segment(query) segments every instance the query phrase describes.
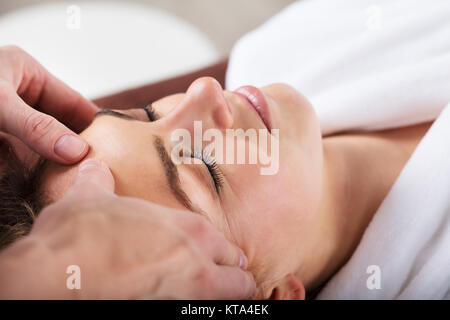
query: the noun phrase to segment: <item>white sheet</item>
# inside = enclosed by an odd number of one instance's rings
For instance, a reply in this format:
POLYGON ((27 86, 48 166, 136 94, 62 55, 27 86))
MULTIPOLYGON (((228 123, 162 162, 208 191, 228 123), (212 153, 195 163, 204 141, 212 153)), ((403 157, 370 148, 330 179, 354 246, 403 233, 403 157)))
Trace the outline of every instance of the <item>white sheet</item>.
POLYGON ((37 60, 54 75, 85 96, 92 99, 130 88, 136 87, 198 69, 216 62, 221 56, 205 34, 186 21, 175 15, 151 5, 151 1, 26 1, 27 6, 16 4, 20 9, 4 14, 1 9, 5 0, 0 1, 0 46, 14 44, 20 46, 37 60))
POLYGON ((237 42, 230 55, 230 61, 226 79, 226 88, 232 89, 249 84, 261 86, 277 82, 289 83, 303 93, 314 105, 320 121, 323 134, 353 129, 375 130, 412 124, 434 119, 450 100, 450 1, 446 0, 340 0, 302 0, 288 7, 257 29, 247 34, 237 42))
MULTIPOLYGON (((446 0, 303 0, 288 7, 263 25, 240 39, 231 52, 226 84, 229 90, 245 84, 260 86, 276 82, 287 82, 307 96, 317 111, 323 135, 348 130, 376 130, 409 125, 436 119, 450 100, 450 1, 446 0)), ((354 255, 343 269, 336 274, 320 294, 318 298, 450 298, 450 112, 448 107, 423 140, 373 219, 354 255), (370 275, 366 273, 368 265, 379 265, 381 272, 381 289, 368 290, 366 282, 370 275)))
POLYGON ((320 293, 318 299, 450 299, 450 103, 433 125, 415 151, 375 215, 351 259, 327 285, 320 293), (375 265, 380 268, 380 290, 367 285, 367 281, 372 274, 367 274, 367 266, 375 265))

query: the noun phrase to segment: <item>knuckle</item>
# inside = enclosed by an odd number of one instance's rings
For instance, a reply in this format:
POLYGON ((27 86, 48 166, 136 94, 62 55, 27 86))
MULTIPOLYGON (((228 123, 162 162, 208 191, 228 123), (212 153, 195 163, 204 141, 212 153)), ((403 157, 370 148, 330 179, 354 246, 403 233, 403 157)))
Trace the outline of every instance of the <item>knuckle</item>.
POLYGON ((212 223, 207 220, 203 217, 198 217, 198 220, 195 225, 193 232, 193 237, 196 241, 203 249, 210 250, 222 250, 226 243, 226 238, 223 233, 218 231, 213 225, 212 223))
POLYGON ((54 226, 58 226, 58 228, 68 227, 73 230, 87 234, 94 233, 100 235, 110 232, 111 228, 110 228, 114 214, 108 208, 106 201, 96 201, 92 200, 84 201, 79 201, 79 199, 72 199, 64 198, 51 204, 43 209, 39 214, 35 221, 33 228, 54 228, 54 226))
POLYGON ((7 45, 2 48, 5 52, 14 53, 22 53, 23 51, 24 50, 20 47, 16 45, 7 45))
POLYGON ((64 220, 69 222, 73 229, 84 230, 89 230, 92 226, 96 229, 99 234, 101 233, 101 226, 103 226, 106 220, 104 212, 95 207, 88 203, 87 204, 79 205, 72 203, 72 208, 66 208, 65 212, 60 213, 64 220))
POLYGON ((72 206, 68 206, 65 202, 59 203, 58 202, 49 205, 42 210, 36 218, 33 225, 33 229, 38 229, 47 226, 47 227, 57 225, 61 227, 73 219, 69 219, 73 214, 73 210, 72 206))
POLYGON ((198 237, 203 239, 207 239, 210 238, 211 234, 211 226, 209 222, 205 219, 201 217, 196 217, 196 219, 194 223, 194 235, 198 237))
POLYGON ((25 118, 23 132, 25 132, 25 138, 32 143, 37 142, 44 137, 49 134, 51 129, 56 123, 56 119, 50 116, 45 115, 37 112, 32 112, 25 118))
POLYGON ((27 55, 25 51, 23 49, 16 45, 6 45, 8 46, 1 47, 0 50, 0 57, 7 60, 5 61, 15 66, 18 62, 20 65, 20 61, 27 55))

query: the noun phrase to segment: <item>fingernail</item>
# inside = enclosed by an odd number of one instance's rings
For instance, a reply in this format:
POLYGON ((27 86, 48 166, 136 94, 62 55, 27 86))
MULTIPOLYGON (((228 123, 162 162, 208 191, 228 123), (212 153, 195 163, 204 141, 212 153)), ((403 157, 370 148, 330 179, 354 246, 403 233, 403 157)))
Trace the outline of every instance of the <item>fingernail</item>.
POLYGON ((247 257, 243 254, 241 254, 239 263, 239 267, 244 270, 246 270, 248 265, 248 261, 247 257))
POLYGON ((81 172, 90 168, 97 167, 101 166, 101 165, 100 161, 96 160, 95 158, 91 158, 84 161, 79 165, 78 170, 80 172, 81 172))
POLYGON ((57 155, 68 161, 74 161, 79 159, 86 151, 88 147, 87 143, 81 139, 73 135, 65 134, 58 139, 54 146, 54 150, 57 155))

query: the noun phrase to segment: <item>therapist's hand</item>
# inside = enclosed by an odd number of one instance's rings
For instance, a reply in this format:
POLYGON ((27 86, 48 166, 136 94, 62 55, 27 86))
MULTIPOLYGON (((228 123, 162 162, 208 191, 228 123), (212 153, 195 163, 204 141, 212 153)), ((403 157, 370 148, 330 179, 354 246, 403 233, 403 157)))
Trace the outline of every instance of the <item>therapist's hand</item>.
POLYGON ((95 113, 99 110, 96 106, 53 76, 34 59, 20 48, 13 46, 0 47, 0 130, 18 138, 33 150, 48 159, 64 164, 71 164, 79 161, 88 153, 89 145, 71 130, 80 131, 90 124, 95 113))
POLYGON ((75 183, 63 199, 44 209, 37 219, 29 235, 6 249, 0 256, 0 276, 1 298, 87 298, 180 299, 248 299, 255 293, 255 283, 250 273, 246 271, 247 261, 241 250, 232 244, 203 217, 187 211, 171 209, 137 199, 120 197, 114 194, 114 180, 108 168, 92 158, 81 163, 75 183), (81 289, 66 289, 66 280, 70 275, 65 272, 69 265, 79 265, 81 289))

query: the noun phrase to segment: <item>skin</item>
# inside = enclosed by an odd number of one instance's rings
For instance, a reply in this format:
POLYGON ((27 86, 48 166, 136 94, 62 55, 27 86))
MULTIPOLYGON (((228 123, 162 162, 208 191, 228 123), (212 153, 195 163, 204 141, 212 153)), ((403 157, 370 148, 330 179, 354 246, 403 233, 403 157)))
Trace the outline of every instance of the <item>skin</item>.
POLYGON ((240 249, 229 243, 222 234, 203 218, 185 210, 176 210, 135 198, 121 197, 114 194, 114 179, 108 167, 95 159, 89 159, 80 164, 74 183, 62 199, 46 207, 35 221, 31 233, 0 252, 0 299, 247 299, 254 294, 255 284, 250 273, 245 271, 246 261, 240 249), (75 264, 78 268, 79 285, 75 291, 66 285, 73 284, 66 270, 75 264))
POLYGON ((99 111, 99 108, 53 76, 34 59, 21 49, 15 46, 5 46, 0 48, 0 136, 6 136, 17 147, 23 149, 16 140, 18 139, 32 150, 44 157, 58 163, 67 164, 73 164, 79 162, 88 153, 89 145, 74 133, 85 128, 91 121, 95 113, 99 111))
MULTIPOLYGON (((255 284, 250 273, 246 272, 247 260, 240 249, 231 243, 204 218, 187 211, 175 210, 135 198, 120 197, 114 194, 114 180, 108 167, 94 159, 90 159, 80 164, 77 176, 63 198, 42 210, 30 233, 0 253, 0 299, 21 298, 42 299, 46 298, 123 299, 159 299, 163 298, 194 299, 245 299, 253 296, 255 284), (83 272, 82 289, 69 291, 65 284, 67 278, 66 267, 76 260, 83 272)), ((8 140, 24 163, 33 163, 37 154, 58 163, 73 164, 85 158, 90 146, 76 134, 90 124, 99 108, 50 74, 34 59, 16 46, 0 47, 0 137, 8 140)), ((0 174, 3 169, 0 162, 0 174)))
MULTIPOLYGON (((304 298, 305 292, 316 288, 341 267, 353 252, 370 220, 418 143, 431 124, 375 133, 354 133, 323 137, 313 108, 307 99, 289 85, 274 84, 261 88, 269 104, 273 128, 280 129, 279 172, 274 175, 260 175, 261 165, 218 164, 223 176, 223 184, 218 195, 205 164, 182 164, 177 166, 182 188, 192 202, 193 208, 207 219, 230 240, 241 248, 248 258, 248 268, 254 276, 257 286, 255 298, 298 299, 304 298)), ((80 136, 91 145, 87 158, 96 158, 106 163, 114 176, 116 195, 135 197, 176 209, 187 209, 170 189, 158 154, 154 147, 155 136, 159 136, 170 154, 170 134, 174 129, 183 128, 193 131, 193 120, 202 120, 203 130, 215 128, 223 131, 228 128, 263 129, 265 125, 257 114, 242 97, 232 92, 224 91, 213 78, 200 78, 193 82, 185 94, 172 95, 156 101, 152 106, 161 118, 149 124, 144 110, 121 111, 137 120, 128 120, 106 115, 98 117, 80 136)), ((74 181, 77 166, 63 166, 52 162, 45 171, 43 187, 51 202, 59 200, 74 181)))

